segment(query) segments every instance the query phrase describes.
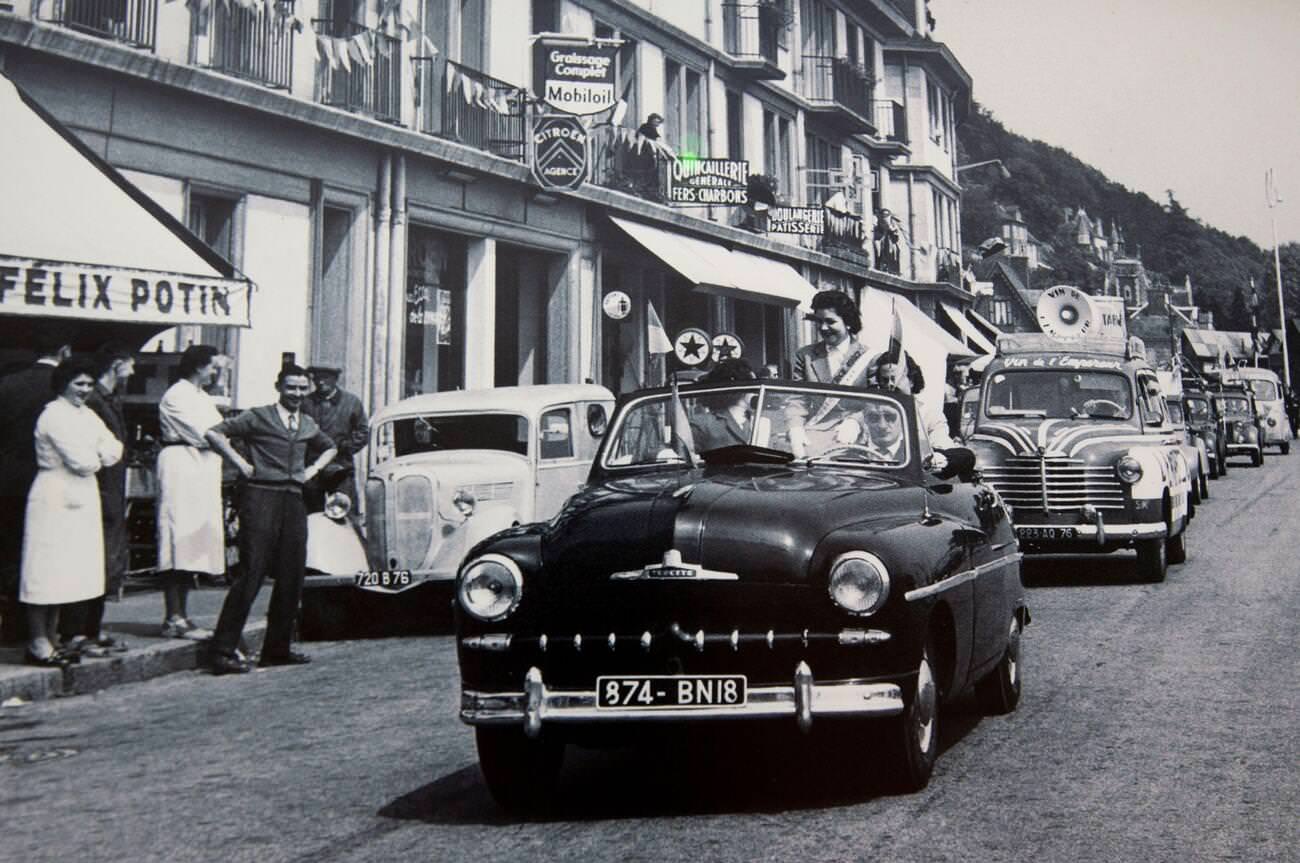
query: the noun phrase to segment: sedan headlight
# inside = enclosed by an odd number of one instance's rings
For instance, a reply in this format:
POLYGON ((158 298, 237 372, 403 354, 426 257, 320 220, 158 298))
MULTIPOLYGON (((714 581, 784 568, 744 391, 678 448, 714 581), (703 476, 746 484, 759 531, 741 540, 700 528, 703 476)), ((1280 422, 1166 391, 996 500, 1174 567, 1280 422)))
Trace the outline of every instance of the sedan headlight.
POLYGON ((335 521, 343 521, 351 510, 351 501, 347 494, 340 492, 331 492, 325 499, 323 511, 327 517, 335 521))
POLYGON ((1118 460, 1116 464, 1116 472, 1118 477, 1124 482, 1131 485, 1137 483, 1141 478, 1143 474, 1143 468, 1139 461, 1131 455, 1125 455, 1118 460))
POLYGON ((832 565, 829 580, 829 593, 834 603, 852 614, 864 616, 872 614, 882 607, 889 595, 890 581, 887 568, 879 558, 867 552, 855 551, 840 555, 832 565))
POLYGON ((470 563, 462 572, 457 588, 458 600, 462 608, 470 615, 484 621, 495 621, 503 619, 513 613, 521 600, 523 584, 522 575, 516 563, 509 558, 498 554, 486 554, 470 563))

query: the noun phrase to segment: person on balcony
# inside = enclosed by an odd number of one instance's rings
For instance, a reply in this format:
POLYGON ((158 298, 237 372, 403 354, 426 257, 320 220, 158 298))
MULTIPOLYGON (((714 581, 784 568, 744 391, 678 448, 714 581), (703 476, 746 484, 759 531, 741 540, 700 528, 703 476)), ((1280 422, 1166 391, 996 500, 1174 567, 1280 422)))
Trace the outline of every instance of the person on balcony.
POLYGON ((637 130, 633 151, 632 172, 638 194, 650 200, 659 200, 663 197, 659 181, 658 164, 660 159, 675 160, 677 155, 661 138, 660 130, 664 123, 664 117, 652 112, 637 130))
POLYGON ((899 222, 887 208, 879 211, 873 232, 876 260, 875 268, 880 271, 897 274, 900 272, 900 246, 901 232, 899 222))

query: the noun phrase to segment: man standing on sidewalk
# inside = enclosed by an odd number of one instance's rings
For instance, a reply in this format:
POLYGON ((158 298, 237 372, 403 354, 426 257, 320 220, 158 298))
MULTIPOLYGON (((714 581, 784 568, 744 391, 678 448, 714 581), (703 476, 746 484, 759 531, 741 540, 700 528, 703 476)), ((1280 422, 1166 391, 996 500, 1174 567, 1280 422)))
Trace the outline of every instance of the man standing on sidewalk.
POLYGON ((246 411, 209 429, 205 436, 212 448, 237 467, 246 482, 240 501, 240 558, 244 568, 226 597, 212 642, 212 669, 215 674, 240 673, 251 670, 238 653, 238 643, 252 605, 265 577, 274 570, 274 581, 260 666, 306 664, 311 658, 290 648, 291 635, 301 596, 306 554, 306 515, 302 495, 303 485, 334 459, 336 451, 332 442, 300 408, 311 386, 306 371, 297 365, 284 365, 277 378, 278 402, 246 411), (231 446, 231 438, 244 441, 252 461, 246 459, 231 446), (309 448, 320 453, 310 465, 305 462, 309 448))
MULTIPOLYGON (((303 403, 303 412, 314 419, 322 431, 333 440, 337 453, 334 463, 341 471, 329 484, 332 488, 320 488, 316 491, 322 499, 316 505, 323 505, 323 497, 332 489, 346 493, 351 501, 350 515, 355 521, 359 512, 359 494, 355 478, 354 455, 366 447, 368 440, 368 422, 363 404, 358 397, 339 386, 340 368, 313 365, 308 369, 316 388, 303 403)), ((330 476, 328 471, 320 479, 330 476)))

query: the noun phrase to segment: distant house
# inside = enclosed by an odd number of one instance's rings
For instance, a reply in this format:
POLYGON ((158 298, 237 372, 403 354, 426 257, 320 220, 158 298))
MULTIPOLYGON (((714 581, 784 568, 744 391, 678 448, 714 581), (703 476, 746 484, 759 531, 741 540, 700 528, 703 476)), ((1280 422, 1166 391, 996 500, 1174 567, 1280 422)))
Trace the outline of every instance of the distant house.
POLYGON ((1042 291, 1028 288, 1027 258, 1008 258, 1000 255, 983 261, 976 265, 976 275, 981 282, 992 283, 992 290, 976 297, 973 307, 976 312, 1004 332, 1040 332, 1035 305, 1042 291))

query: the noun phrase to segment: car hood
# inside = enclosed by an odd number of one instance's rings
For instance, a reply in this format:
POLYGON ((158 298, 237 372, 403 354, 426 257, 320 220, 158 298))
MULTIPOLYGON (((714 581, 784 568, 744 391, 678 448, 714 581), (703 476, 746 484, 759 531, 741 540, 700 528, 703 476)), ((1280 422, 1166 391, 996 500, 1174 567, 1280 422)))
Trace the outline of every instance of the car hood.
POLYGON ((646 566, 663 562, 665 553, 675 549, 686 563, 700 564, 707 570, 737 574, 742 581, 801 582, 807 579, 810 561, 818 542, 832 531, 849 524, 878 520, 883 528, 899 520, 915 521, 921 513, 923 491, 910 481, 878 473, 827 466, 795 466, 738 466, 637 476, 595 484, 574 496, 544 531, 542 551, 546 572, 570 577, 607 579, 614 572, 635 572, 646 566))

